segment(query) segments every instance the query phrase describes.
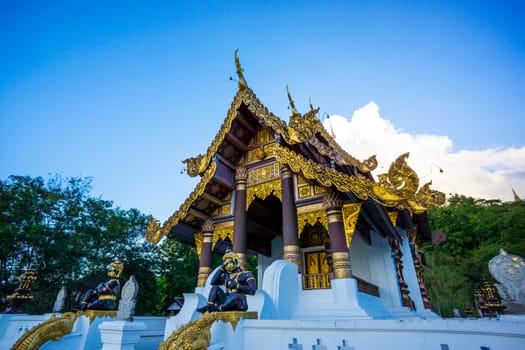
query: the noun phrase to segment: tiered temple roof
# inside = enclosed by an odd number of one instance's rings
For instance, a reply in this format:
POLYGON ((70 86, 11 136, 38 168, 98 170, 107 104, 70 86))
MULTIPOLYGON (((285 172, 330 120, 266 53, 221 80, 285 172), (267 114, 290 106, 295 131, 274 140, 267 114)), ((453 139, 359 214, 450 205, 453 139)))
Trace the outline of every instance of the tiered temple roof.
MULTIPOLYGON (((197 243, 193 234, 200 231, 202 226, 209 217, 214 219, 219 238, 230 238, 233 213, 232 193, 235 188, 235 173, 239 166, 247 168, 248 201, 246 211, 250 206, 248 220, 248 248, 261 253, 268 253, 270 241, 281 232, 282 213, 276 199, 280 199, 280 186, 276 179, 280 177, 279 167, 287 166, 297 177, 297 209, 315 202, 315 195, 333 190, 345 194, 346 201, 362 203, 361 220, 356 224, 365 232, 370 229, 398 238, 392 222, 394 217, 411 226, 415 222, 423 222, 426 210, 445 203, 445 195, 430 188, 431 181, 419 187, 419 177, 406 163, 409 153, 402 154, 391 164, 388 173, 379 175, 377 182, 370 174, 378 166, 374 155, 361 162, 345 151, 325 129, 317 116, 319 109, 312 106, 306 114, 298 113, 289 92, 288 94, 292 112, 288 124, 269 111, 259 100, 246 82, 238 58, 235 54, 239 87, 222 125, 205 154, 184 160, 188 175, 201 178, 195 188, 180 207, 161 225, 152 217, 146 233, 147 240, 156 244, 164 236, 171 235, 189 243, 197 243), (249 187, 257 183, 265 183, 263 187, 249 187), (402 219, 412 215, 414 220, 402 219), (263 190, 270 193, 256 193, 263 190), (271 192, 274 196, 268 197, 271 192)), ((420 235, 429 236, 428 227, 420 227, 420 235)))

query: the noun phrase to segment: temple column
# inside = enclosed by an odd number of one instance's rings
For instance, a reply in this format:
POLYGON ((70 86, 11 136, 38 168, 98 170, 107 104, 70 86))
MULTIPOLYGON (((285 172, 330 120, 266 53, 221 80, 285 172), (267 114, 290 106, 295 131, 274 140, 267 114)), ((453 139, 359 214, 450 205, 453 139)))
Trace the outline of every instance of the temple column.
POLYGON ((293 177, 292 173, 288 167, 283 165, 281 171, 282 202, 283 224, 283 259, 294 263, 300 267, 301 262, 298 235, 297 210, 295 205, 293 177))
POLYGON ((197 286, 200 287, 204 287, 207 279, 212 270, 212 251, 214 228, 213 219, 208 219, 204 224, 202 228, 203 233, 202 238, 201 254, 200 255, 199 268, 197 286))
POLYGON ((343 202, 341 196, 337 193, 332 192, 326 194, 323 199, 323 206, 327 214, 328 228, 330 239, 330 244, 332 259, 332 267, 334 279, 344 279, 352 277, 351 266, 349 256, 349 251, 346 242, 342 210, 343 202))
POLYGON ((235 179, 236 190, 235 193, 234 223, 233 244, 233 252, 236 253, 239 258, 239 262, 242 268, 245 269, 247 264, 247 257, 246 253, 247 241, 247 214, 246 210, 247 196, 246 186, 247 180, 247 169, 242 165, 236 168, 235 179))

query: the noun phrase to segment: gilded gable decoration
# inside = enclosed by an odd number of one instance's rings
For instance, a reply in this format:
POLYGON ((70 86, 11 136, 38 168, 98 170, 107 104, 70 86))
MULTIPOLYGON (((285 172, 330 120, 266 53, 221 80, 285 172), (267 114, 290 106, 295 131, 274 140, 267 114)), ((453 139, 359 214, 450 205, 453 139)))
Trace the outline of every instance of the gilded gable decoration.
POLYGON ((146 239, 150 242, 155 244, 159 242, 162 237, 168 235, 172 227, 176 226, 181 219, 185 217, 192 203, 200 196, 204 193, 206 186, 215 174, 217 166, 215 162, 212 162, 209 167, 205 172, 194 190, 176 212, 165 221, 161 227, 156 220, 152 216, 146 230, 146 239))
POLYGON ((246 209, 248 209, 250 205, 256 197, 262 199, 262 200, 266 199, 269 195, 273 194, 282 201, 282 194, 281 179, 271 181, 260 183, 247 187, 247 194, 246 209))
POLYGON ((395 227, 397 222, 398 212, 396 211, 392 211, 387 213, 391 222, 394 227, 395 227))
POLYGON ((203 233, 201 232, 197 232, 194 234, 194 238, 196 247, 196 251, 200 259, 202 249, 203 237, 203 233))
POLYGON ((300 238, 304 228, 307 224, 313 227, 318 221, 324 228, 328 233, 328 224, 327 215, 325 210, 320 203, 312 205, 298 208, 297 212, 298 230, 298 234, 299 238, 300 238))
MULTIPOLYGON (((380 175, 376 183, 368 173, 378 167, 375 155, 361 162, 342 149, 324 127, 318 117, 319 108, 315 109, 311 103, 309 111, 303 115, 298 111, 287 87, 287 93, 292 111, 288 124, 273 114, 259 101, 255 94, 247 85, 236 50, 234 55, 239 86, 222 125, 205 153, 183 161, 189 176, 201 178, 197 186, 176 212, 161 225, 152 216, 146 231, 146 240, 156 244, 182 221, 191 226, 208 217, 224 217, 231 214, 233 204, 225 198, 232 189, 232 171, 239 166, 246 167, 245 185, 239 178, 240 172, 235 174, 235 190, 246 186, 246 203, 247 209, 255 198, 266 199, 271 193, 282 200, 280 168, 285 165, 309 182, 303 186, 297 185, 296 198, 303 202, 314 201, 317 196, 333 189, 343 193, 351 192, 362 201, 371 198, 381 205, 398 209, 408 209, 410 213, 421 213, 430 208, 444 204, 446 198, 443 193, 430 189, 431 181, 419 188, 419 179, 416 174, 406 163, 407 153, 399 157, 390 167, 388 173, 380 175), (352 166, 356 176, 320 164, 292 150, 308 153, 308 149, 315 154, 314 148, 323 156, 330 158, 332 164, 340 166, 352 166), (208 184, 211 192, 205 194, 208 184), (216 173, 218 165, 220 170, 216 173)), ((325 215, 304 212, 299 224, 302 230, 306 224, 316 224, 318 220, 324 225, 325 215)), ((230 239, 229 230, 219 231, 224 239, 230 239)))
POLYGON ((348 247, 350 247, 351 240, 354 234, 360 211, 362 203, 352 203, 348 204, 344 204, 342 209, 346 241, 348 247))
MULTIPOLYGON (((374 155, 364 162, 361 162, 351 156, 340 147, 326 131, 317 117, 318 109, 311 110, 303 116, 298 113, 291 116, 289 125, 268 110, 258 99, 250 88, 246 87, 238 91, 231 105, 226 118, 218 133, 212 143, 209 147, 205 155, 199 155, 193 158, 188 158, 183 161, 186 165, 186 170, 189 176, 194 177, 204 172, 227 134, 230 130, 233 122, 237 115, 237 109, 243 104, 247 106, 249 111, 265 126, 270 128, 284 139, 290 145, 309 141, 322 154, 328 156, 335 160, 339 165, 352 165, 357 167, 363 172, 368 172, 375 169, 377 162, 374 155), (328 143, 329 148, 314 137, 318 132, 328 143)), ((269 151, 265 148, 263 148, 264 153, 269 151)))
POLYGON ((430 182, 426 184, 417 192, 419 181, 417 175, 406 163, 407 153, 400 156, 391 165, 387 174, 378 175, 379 181, 375 183, 361 175, 352 176, 342 173, 332 168, 328 168, 309 160, 285 147, 276 145, 274 149, 275 158, 280 163, 289 166, 294 172, 301 173, 305 178, 317 181, 321 185, 326 187, 335 186, 340 192, 353 192, 360 200, 365 200, 370 197, 379 203, 389 207, 394 207, 398 209, 408 209, 416 213, 421 213, 430 208, 445 204, 445 195, 441 192, 429 189, 430 182))
POLYGON ((287 165, 296 173, 301 173, 306 179, 315 180, 321 185, 327 187, 334 186, 342 192, 354 192, 359 198, 364 200, 368 198, 366 182, 360 182, 356 176, 350 176, 331 168, 327 168, 319 164, 309 160, 302 156, 286 148, 279 145, 274 146, 274 156, 279 163, 287 165))
POLYGON ((229 222, 225 222, 217 224, 216 225, 213 236, 213 240, 212 249, 214 248, 218 240, 226 241, 227 238, 233 244, 234 221, 227 221, 229 222))
POLYGON ((322 187, 318 186, 314 183, 311 183, 305 180, 302 176, 297 174, 296 179, 297 179, 296 184, 296 198, 299 200, 303 200, 305 199, 323 195, 327 191, 322 187))
MULTIPOLYGON (((374 170, 378 166, 377 160, 375 155, 374 155, 363 161, 359 161, 344 151, 337 143, 329 141, 330 147, 320 141, 318 138, 313 138, 308 142, 317 149, 320 154, 327 156, 334 160, 337 164, 341 166, 346 165, 351 165, 358 168, 361 172, 366 173, 374 170)), ((326 130, 323 128, 320 133, 324 138, 328 140, 326 130)))

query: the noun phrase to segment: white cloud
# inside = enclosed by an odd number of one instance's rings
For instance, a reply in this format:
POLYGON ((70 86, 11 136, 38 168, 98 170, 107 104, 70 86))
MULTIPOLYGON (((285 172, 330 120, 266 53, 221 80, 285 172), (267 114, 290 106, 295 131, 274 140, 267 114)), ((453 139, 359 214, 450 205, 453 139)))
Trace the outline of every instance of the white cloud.
POLYGON ((351 119, 338 115, 333 115, 323 123, 328 131, 334 130, 337 142, 354 157, 361 160, 375 154, 379 164, 373 176, 387 172, 390 164, 401 154, 411 152, 407 162, 420 176, 420 185, 432 180, 432 188, 444 192, 448 195, 457 193, 478 198, 490 199, 513 200, 511 185, 521 197, 525 197, 525 146, 520 148, 491 148, 479 151, 464 150, 453 152, 452 148, 453 144, 452 140, 446 136, 407 133, 395 128, 390 121, 381 118, 379 107, 374 101, 354 112, 351 119))

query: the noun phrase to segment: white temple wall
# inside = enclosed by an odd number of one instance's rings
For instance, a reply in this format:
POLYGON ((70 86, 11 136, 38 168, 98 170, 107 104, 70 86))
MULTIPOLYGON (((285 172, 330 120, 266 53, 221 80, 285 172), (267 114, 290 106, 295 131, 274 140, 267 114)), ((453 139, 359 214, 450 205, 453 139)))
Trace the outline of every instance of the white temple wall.
POLYGON ((371 230, 371 245, 367 244, 360 234, 356 233, 353 237, 350 248, 350 256, 353 274, 358 277, 379 287, 380 297, 384 305, 389 308, 397 308, 401 307, 401 301, 396 276, 395 267, 392 259, 390 246, 387 239, 381 236, 375 232, 371 230))
POLYGON ((355 232, 351 240, 349 252, 352 269, 352 274, 362 279, 372 283, 372 279, 370 267, 370 256, 372 249, 362 237, 360 233, 355 232))
POLYGON ((394 262, 392 257, 390 245, 386 237, 382 237, 374 232, 371 232, 371 236, 372 246, 374 247, 371 258, 372 269, 374 278, 372 282, 379 287, 380 296, 385 306, 389 308, 397 308, 401 307, 401 300, 394 262))
POLYGON ((525 349, 525 334, 522 322, 512 322, 506 323, 488 319, 476 320, 441 320, 437 319, 429 320, 349 320, 317 321, 297 320, 288 321, 276 320, 267 321, 253 320, 245 320, 241 327, 243 332, 243 344, 232 349, 266 350, 271 349, 325 349, 370 350, 386 349, 393 350, 437 350, 442 349, 459 350, 478 350, 482 349, 499 350, 520 350, 525 349))

